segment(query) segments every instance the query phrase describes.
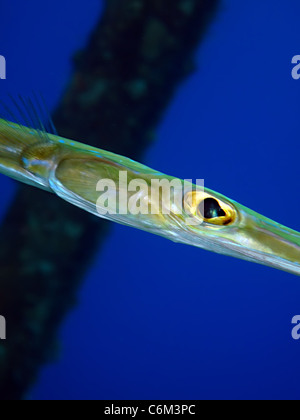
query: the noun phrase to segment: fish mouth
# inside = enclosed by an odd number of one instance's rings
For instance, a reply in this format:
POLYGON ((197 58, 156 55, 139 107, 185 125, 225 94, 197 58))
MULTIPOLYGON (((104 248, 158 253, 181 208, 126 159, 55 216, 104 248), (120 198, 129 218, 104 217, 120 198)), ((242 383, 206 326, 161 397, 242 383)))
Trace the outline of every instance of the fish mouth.
POLYGON ((300 233, 279 224, 253 211, 234 202, 234 206, 237 216, 235 221, 232 225, 219 227, 215 226, 210 226, 205 223, 197 228, 188 228, 178 241, 217 253, 253 262, 264 265, 296 275, 300 276, 300 233))
POLYGON ((232 241, 227 242, 225 246, 238 254, 240 258, 259 263, 300 276, 300 234, 297 232, 249 210, 242 207, 239 211, 239 225, 233 233, 232 241))

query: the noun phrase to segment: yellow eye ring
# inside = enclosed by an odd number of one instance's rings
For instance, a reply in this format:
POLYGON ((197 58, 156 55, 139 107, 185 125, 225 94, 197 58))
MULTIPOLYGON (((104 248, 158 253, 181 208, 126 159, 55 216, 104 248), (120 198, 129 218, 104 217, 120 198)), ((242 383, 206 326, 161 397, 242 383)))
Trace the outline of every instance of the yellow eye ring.
POLYGON ((236 219, 237 215, 236 211, 232 205, 228 204, 217 198, 211 195, 204 192, 198 191, 191 191, 186 194, 184 198, 184 207, 187 212, 193 216, 202 219, 205 223, 213 225, 222 226, 227 226, 232 224, 236 219))

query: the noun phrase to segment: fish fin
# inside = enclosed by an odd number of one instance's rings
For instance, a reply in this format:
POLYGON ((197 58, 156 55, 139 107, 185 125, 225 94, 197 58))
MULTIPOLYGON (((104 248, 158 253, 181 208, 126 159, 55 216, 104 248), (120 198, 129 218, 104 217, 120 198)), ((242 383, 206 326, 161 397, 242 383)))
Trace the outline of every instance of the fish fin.
POLYGON ((33 93, 32 97, 26 97, 19 94, 17 97, 9 96, 11 105, 5 104, 1 101, 0 104, 5 111, 8 117, 2 116, 3 119, 10 120, 22 127, 26 126, 27 128, 31 128, 37 131, 44 141, 47 134, 57 135, 57 132, 50 114, 45 103, 44 98, 40 95, 33 93))
POLYGON ((30 99, 19 96, 17 99, 10 97, 10 105, 0 103, 0 107, 5 111, 2 115, 5 119, 0 119, 0 173, 7 175, 16 180, 45 189, 49 191, 48 181, 41 177, 36 176, 29 171, 25 164, 27 153, 31 148, 37 146, 41 148, 46 146, 53 145, 52 133, 56 132, 53 124, 44 104, 36 98, 30 99))
POLYGON ((32 98, 26 98, 20 95, 16 98, 10 97, 10 104, 0 102, 0 106, 3 110, 0 121, 0 158, 14 158, 20 155, 25 148, 33 144, 40 143, 50 143, 54 142, 50 138, 52 134, 57 134, 52 120, 43 99, 39 99, 35 94, 32 98))

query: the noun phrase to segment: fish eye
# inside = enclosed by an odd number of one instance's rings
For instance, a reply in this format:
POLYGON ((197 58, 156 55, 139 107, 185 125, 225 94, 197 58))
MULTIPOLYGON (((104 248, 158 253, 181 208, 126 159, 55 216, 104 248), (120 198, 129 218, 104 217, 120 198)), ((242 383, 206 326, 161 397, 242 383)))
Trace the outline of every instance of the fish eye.
POLYGON ((223 217, 227 215, 226 214, 225 212, 221 207, 219 203, 216 199, 210 198, 206 198, 203 202, 204 206, 203 204, 204 210, 200 204, 199 209, 199 210, 201 214, 204 219, 211 219, 219 217, 223 217), (203 210, 203 214, 202 213, 203 210))
POLYGON ((197 191, 190 191, 185 195, 184 200, 184 207, 187 212, 191 215, 197 218, 201 218, 206 225, 227 226, 231 224, 236 220, 237 216, 237 212, 232 204, 228 203, 209 194, 209 193, 197 191))
POLYGON ((224 225, 222 226, 228 225, 234 221, 233 212, 229 206, 219 202, 217 199, 210 197, 205 199, 198 205, 198 211, 201 217, 203 217, 204 221, 211 224, 218 225, 224 225))

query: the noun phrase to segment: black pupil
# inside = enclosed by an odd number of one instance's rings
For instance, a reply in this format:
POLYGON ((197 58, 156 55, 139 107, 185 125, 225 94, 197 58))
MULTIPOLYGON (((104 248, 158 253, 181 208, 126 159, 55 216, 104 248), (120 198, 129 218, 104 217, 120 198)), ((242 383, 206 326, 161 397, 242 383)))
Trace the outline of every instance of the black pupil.
MULTIPOLYGON (((212 198, 208 198, 204 200, 204 216, 202 213, 202 216, 206 219, 210 219, 215 218, 222 217, 226 216, 226 214, 222 208, 220 206, 218 201, 212 198)), ((201 214, 203 210, 203 206, 201 212, 201 214)))

